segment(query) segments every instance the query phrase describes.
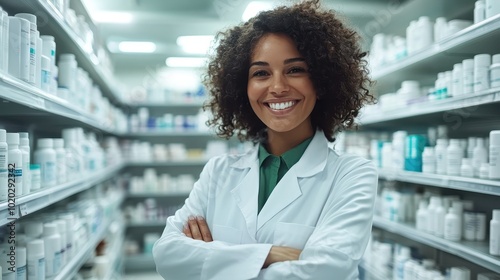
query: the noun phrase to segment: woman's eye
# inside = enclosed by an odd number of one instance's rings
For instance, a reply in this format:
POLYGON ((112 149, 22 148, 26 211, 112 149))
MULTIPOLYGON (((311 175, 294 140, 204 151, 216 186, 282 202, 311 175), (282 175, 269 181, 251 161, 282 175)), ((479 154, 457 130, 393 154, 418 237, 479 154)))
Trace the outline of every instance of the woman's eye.
POLYGON ((267 74, 267 72, 262 70, 258 71, 257 71, 253 73, 253 76, 256 77, 266 76, 267 74))
POLYGON ((294 67, 290 69, 289 72, 289 73, 293 74, 294 73, 302 73, 306 72, 306 69, 305 69, 301 67, 294 67))

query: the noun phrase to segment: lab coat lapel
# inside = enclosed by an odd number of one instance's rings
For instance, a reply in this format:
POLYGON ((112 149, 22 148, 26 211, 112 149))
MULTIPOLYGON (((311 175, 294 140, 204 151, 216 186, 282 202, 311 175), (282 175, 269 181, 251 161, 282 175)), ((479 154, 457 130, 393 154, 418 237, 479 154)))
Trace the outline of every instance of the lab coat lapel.
POLYGON ((259 191, 259 165, 257 157, 257 149, 253 149, 247 156, 241 158, 239 161, 232 165, 233 168, 244 169, 249 169, 245 176, 235 188, 231 190, 232 196, 238 206, 244 217, 249 235, 255 239, 257 223, 258 189, 259 191))
POLYGON ((283 177, 272 192, 258 216, 257 226, 257 230, 260 230, 263 225, 295 200, 302 195, 302 191, 298 182, 300 178, 309 177, 318 173, 324 169, 326 165, 328 147, 328 143, 322 131, 317 131, 314 137, 302 156, 301 158, 283 177))

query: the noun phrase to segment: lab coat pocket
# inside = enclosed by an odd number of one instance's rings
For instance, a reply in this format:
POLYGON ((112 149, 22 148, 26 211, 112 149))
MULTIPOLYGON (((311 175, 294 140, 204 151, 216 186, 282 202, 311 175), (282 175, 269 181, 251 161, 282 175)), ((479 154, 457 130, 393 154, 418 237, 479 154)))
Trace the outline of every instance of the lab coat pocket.
POLYGON ((274 236, 274 240, 273 244, 279 246, 286 246, 302 250, 315 228, 316 227, 301 224, 278 222, 275 229, 274 236))
POLYGON ((215 223, 212 234, 213 236, 213 240, 225 242, 233 244, 240 244, 241 242, 242 231, 238 229, 231 227, 219 225, 217 225, 215 223))

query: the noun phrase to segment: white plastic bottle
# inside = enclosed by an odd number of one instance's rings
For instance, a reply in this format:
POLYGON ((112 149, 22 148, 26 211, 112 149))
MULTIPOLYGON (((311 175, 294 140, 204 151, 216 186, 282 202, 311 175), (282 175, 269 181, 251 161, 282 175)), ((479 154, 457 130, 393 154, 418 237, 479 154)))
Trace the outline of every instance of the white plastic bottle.
POLYGON ((463 158, 461 164, 460 172, 460 176, 465 177, 473 177, 474 175, 474 171, 471 161, 472 163, 471 159, 467 158, 463 158))
POLYGON ((15 257, 16 263, 16 276, 17 274, 16 280, 26 280, 27 278, 27 252, 26 247, 17 247, 16 245, 16 259, 15 257))
POLYGON ((9 31, 6 38, 8 41, 8 54, 7 58, 8 62, 8 74, 21 80, 21 23, 24 19, 8 16, 8 25, 9 31))
POLYGON ((8 146, 6 140, 6 130, 0 129, 0 202, 2 201, 6 201, 8 197, 8 146))
POLYGON ((434 147, 424 147, 424 149, 422 155, 422 172, 425 173, 429 173, 433 174, 436 173, 436 157, 434 149, 434 147))
POLYGON ((452 207, 450 207, 445 217, 444 228, 444 237, 446 240, 455 241, 459 241, 461 238, 461 234, 462 230, 460 226, 461 225, 459 216, 455 209, 452 207))
POLYGON ((437 17, 434 26, 434 41, 437 42, 441 40, 442 38, 446 37, 447 33, 447 26, 448 24, 446 18, 442 17, 437 17))
POLYGON ((462 72, 463 90, 463 94, 469 94, 473 92, 474 90, 474 59, 466 59, 462 61, 462 72))
POLYGON ((447 174, 453 176, 459 176, 460 174, 460 168, 463 156, 463 151, 460 145, 460 143, 459 139, 450 139, 450 143, 447 149, 446 159, 447 163, 447 174))
POLYGON ((489 149, 489 157, 490 163, 489 178, 492 179, 500 179, 500 130, 495 130, 490 132, 489 137, 490 144, 489 149))
POLYGON ((43 55, 42 54, 41 63, 41 69, 40 67, 41 73, 41 77, 40 88, 44 91, 48 93, 53 93, 51 92, 52 80, 51 69, 50 62, 49 58, 43 55))
POLYGON ((20 22, 21 29, 20 46, 20 79, 26 82, 29 82, 30 66, 30 22, 23 18, 19 18, 20 22))
POLYGON ((2 34, 2 43, 1 52, 3 53, 2 66, 1 68, 6 72, 8 72, 9 62, 9 35, 10 31, 9 24, 9 18, 7 12, 1 10, 3 20, 2 25, 1 27, 3 31, 2 34))
POLYGON ((434 211, 434 215, 433 219, 434 221, 434 225, 435 235, 439 237, 443 237, 444 235, 444 226, 446 211, 444 207, 443 206, 442 199, 439 197, 440 198, 436 200, 436 205, 434 211))
POLYGON ((36 63, 35 76, 35 85, 37 88, 41 88, 41 73, 42 53, 42 46, 43 42, 41 38, 40 39, 40 34, 38 30, 36 32, 36 53, 35 58, 36 60, 35 65, 36 63))
POLYGON ((411 249, 405 246, 401 246, 403 247, 400 247, 399 252, 395 259, 394 258, 393 273, 393 279, 396 280, 404 280, 404 267, 406 262, 411 258, 410 250, 411 249))
MULTIPOLYGON (((74 54, 62 54, 59 56, 58 69, 59 67, 58 80, 58 87, 69 89, 71 97, 76 89, 76 79, 77 63, 74 54)), ((75 103, 73 99, 73 104, 75 103)))
POLYGON ((455 96, 459 96, 463 94, 463 83, 462 78, 463 80, 462 71, 462 63, 456 63, 458 64, 454 64, 452 74, 452 87, 453 95, 455 96))
POLYGON ((36 239, 27 243, 27 260, 28 276, 28 280, 46 280, 45 273, 45 262, 44 241, 41 239, 36 239))
POLYGON ((41 178, 40 165, 38 164, 31 164, 30 167, 31 185, 31 192, 39 190, 41 187, 41 178))
POLYGON ((57 183, 57 177, 56 165, 57 167, 56 158, 56 153, 53 148, 53 140, 49 138, 42 138, 37 140, 37 149, 34 154, 34 162, 40 165, 41 173, 41 188, 54 187, 57 183))
POLYGON ((486 9, 485 14, 486 18, 487 18, 500 14, 500 2, 497 0, 486 0, 486 9))
POLYGON ((427 232, 433 235, 436 235, 436 227, 435 229, 436 223, 436 218, 435 211, 438 205, 437 203, 439 198, 436 196, 432 196, 431 198, 430 196, 430 201, 429 205, 427 209, 428 213, 427 226, 427 232))
POLYGON ((75 223, 75 218, 73 214, 69 213, 65 213, 58 217, 65 221, 66 229, 65 228, 66 234, 66 258, 68 262, 72 259, 74 252, 73 253, 74 237, 74 232, 73 228, 75 223))
POLYGON ((484 142, 484 138, 477 138, 476 141, 476 145, 473 150, 472 157, 472 164, 474 171, 474 176, 479 177, 480 173, 480 169, 482 164, 487 162, 487 156, 488 156, 486 148, 484 142))
POLYGON ((489 253, 492 255, 496 256, 500 256, 500 209, 494 209, 492 213, 492 219, 490 222, 490 234, 489 249, 489 253))
POLYGON ((31 192, 31 188, 30 163, 31 165, 30 157, 29 134, 26 132, 21 132, 23 133, 19 133, 20 137, 20 150, 22 151, 23 161, 23 194, 25 195, 30 193, 31 192))
POLYGON ((417 43, 418 45, 418 50, 421 50, 426 48, 432 45, 434 41, 434 37, 433 33, 434 25, 430 18, 426 16, 420 16, 417 22, 417 28, 419 35, 419 39, 417 43))
POLYGON ((43 35, 39 37, 42 39, 42 55, 46 56, 49 58, 51 67, 55 66, 56 60, 55 62, 56 52, 56 44, 53 36, 47 35, 43 35))
POLYGON ((67 244, 66 228, 66 224, 65 220, 59 219, 53 221, 57 228, 57 232, 59 233, 61 239, 60 246, 61 244, 60 251, 60 259, 61 261, 60 265, 61 269, 67 262, 66 250, 67 244))
POLYGON ((489 89, 490 84, 489 77, 489 70, 491 63, 491 55, 487 54, 479 54, 474 56, 474 92, 482 91, 489 89))
POLYGON ((19 133, 7 133, 8 155, 8 173, 9 173, 8 177, 9 187, 13 186, 15 190, 16 196, 21 196, 23 191, 23 162, 22 153, 19 147, 19 133))
POLYGON ((447 152, 448 140, 446 139, 437 139, 436 144, 435 150, 436 160, 436 173, 439 174, 447 174, 447 152))
POLYGON ((61 267, 61 237, 57 230, 57 225, 53 223, 44 223, 43 235, 45 247, 45 271, 46 277, 52 277, 60 271, 61 267))
POLYGON ((36 57, 36 49, 37 39, 36 35, 37 27, 37 19, 35 15, 26 13, 19 13, 14 16, 28 20, 29 22, 29 55, 28 82, 33 85, 35 85, 36 57))
POLYGON ((67 181, 66 160, 66 156, 67 154, 65 149, 64 148, 64 140, 61 138, 55 138, 57 139, 53 139, 54 147, 54 149, 56 153, 56 160, 57 164, 56 166, 57 180, 57 184, 62 184, 66 182, 67 181))
POLYGON ((485 18, 485 12, 486 8, 485 4, 485 0, 478 0, 475 2, 474 15, 474 24, 478 23, 484 20, 485 18))

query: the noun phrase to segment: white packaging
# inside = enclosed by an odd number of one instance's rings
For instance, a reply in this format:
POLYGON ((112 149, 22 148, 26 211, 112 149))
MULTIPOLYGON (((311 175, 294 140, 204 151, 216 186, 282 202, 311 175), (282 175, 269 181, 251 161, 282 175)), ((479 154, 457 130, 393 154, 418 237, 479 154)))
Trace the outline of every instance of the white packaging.
POLYGON ((405 131, 397 131, 393 133, 392 149, 393 167, 397 170, 404 170, 405 160, 405 151, 407 132, 405 131))
POLYGON ((30 193, 31 191, 31 186, 30 165, 31 164, 30 157, 30 153, 29 138, 27 138, 28 133, 19 133, 21 138, 20 139, 20 147, 19 147, 22 153, 23 161, 23 194, 25 195, 30 193))
POLYGON ((484 179, 489 179, 489 170, 490 168, 489 163, 485 162, 487 163, 482 163, 479 170, 479 178, 484 179))
POLYGON ((60 138, 56 138, 58 139, 53 139, 54 147, 54 149, 56 153, 56 160, 57 164, 56 168, 57 178, 57 184, 62 184, 66 182, 67 181, 66 160, 66 151, 64 148, 64 140, 60 138))
POLYGON ((486 230, 486 214, 482 213, 476 213, 476 223, 475 240, 478 241, 483 241, 485 240, 486 230))
POLYGON ((478 0, 475 2, 474 15, 474 21, 473 19, 474 24, 478 23, 484 20, 485 18, 485 11, 486 9, 485 0, 478 0))
POLYGON ((486 0, 486 9, 485 14, 486 18, 489 18, 494 16, 498 14, 500 14, 500 1, 496 0, 486 0))
POLYGON ((458 96, 463 94, 463 83, 462 78, 463 80, 462 73, 462 63, 458 63, 454 65, 452 73, 452 88, 453 96, 458 96))
POLYGON ((479 177, 480 177, 480 169, 483 163, 487 163, 487 155, 488 157, 487 151, 485 147, 484 140, 484 138, 477 138, 476 141, 476 145, 473 150, 472 155, 472 164, 474 171, 474 176, 479 177))
POLYGON ((13 187, 15 190, 16 196, 21 196, 23 193, 23 172, 22 174, 23 166, 23 162, 22 153, 19 147, 19 133, 7 133, 8 155, 8 176, 9 188, 13 187))
POLYGON ((500 179, 500 130, 495 130, 490 132, 489 137, 490 144, 489 149, 489 162, 490 160, 489 168, 490 166, 489 173, 489 178, 492 179, 500 179))
POLYGON ((9 43, 8 60, 8 73, 14 77, 21 79, 21 22, 23 19, 15 17, 8 17, 9 21, 8 22, 9 30, 8 39, 9 43))
POLYGON ((46 279, 45 274, 45 256, 44 241, 41 239, 36 239, 27 243, 27 260, 28 280, 42 280, 46 279))
POLYGON ((464 234, 463 219, 464 206, 464 202, 462 201, 457 201, 459 200, 455 201, 452 201, 452 205, 453 211, 457 214, 458 218, 458 229, 461 231, 458 233, 460 240, 464 234))
POLYGON ((2 201, 6 201, 8 198, 8 146, 6 140, 6 130, 0 129, 0 202, 2 201))
POLYGON ((427 226, 427 232, 434 235, 436 234, 436 230, 435 226, 436 224, 435 208, 436 209, 438 205, 437 204, 439 198, 435 196, 431 196, 430 199, 429 205, 427 209, 428 213, 427 226))
POLYGON ((66 229, 65 228, 66 234, 66 260, 69 261, 72 259, 74 252, 73 253, 74 236, 74 232, 73 227, 75 222, 75 218, 73 214, 69 213, 62 214, 59 218, 65 221, 66 229))
POLYGON ((450 207, 447 214, 446 213, 444 224, 444 239, 452 241, 459 241, 461 238, 461 232, 462 232, 460 218, 456 210, 452 207, 450 207))
POLYGON ((60 265, 62 269, 67 262, 66 250, 67 244, 66 228, 66 224, 65 220, 59 219, 53 221, 53 222, 56 226, 61 239, 60 246, 60 257, 61 261, 60 265))
POLYGON ((9 57, 9 43, 10 45, 9 38, 10 29, 9 24, 9 18, 7 12, 1 10, 3 20, 2 23, 2 45, 0 50, 2 53, 3 58, 2 59, 2 63, 1 68, 6 72, 8 72, 10 58, 9 57))
POLYGON ((44 55, 42 55, 41 64, 41 83, 40 88, 44 91, 48 93, 52 92, 51 91, 52 80, 51 73, 50 59, 44 55))
POLYGON ((31 192, 38 190, 41 188, 41 174, 40 165, 38 164, 31 164, 30 166, 31 186, 31 192))
POLYGON ((460 174, 460 169, 463 156, 463 151, 461 147, 460 146, 460 140, 458 139, 450 139, 450 143, 447 149, 446 155, 447 169, 447 175, 455 176, 459 176, 460 174))
POLYGON ((415 37, 416 32, 415 31, 417 23, 417 21, 413 20, 412 20, 406 30, 406 39, 407 37, 406 43, 407 51, 408 55, 412 55, 416 50, 415 37))
POLYGON ((20 79, 26 82, 29 82, 30 66, 30 22, 27 20, 19 17, 21 30, 20 37, 21 35, 20 42, 20 79))
POLYGON ((487 54, 479 54, 474 56, 474 92, 481 91, 489 89, 490 84, 489 77, 489 70, 491 63, 491 55, 487 54))
POLYGON ((492 212, 492 219, 490 222, 490 232, 489 249, 489 253, 492 255, 496 256, 500 256, 500 209, 494 209, 492 212))
POLYGON ((469 94, 473 92, 474 90, 474 59, 466 59, 462 61, 462 72, 463 90, 463 94, 469 94))
MULTIPOLYGON (((68 94, 63 95, 59 94, 58 85, 58 68, 57 66, 53 66, 51 69, 51 78, 52 76, 51 88, 50 92, 53 94, 58 96, 65 100, 69 100, 68 94)), ((60 89, 62 90, 66 90, 67 92, 67 89, 60 89)))
POLYGON ((460 172, 460 176, 465 177, 473 177, 474 175, 474 170, 473 168, 471 159, 467 158, 463 158, 461 164, 460 172))
POLYGON ((434 149, 434 147, 424 147, 424 149, 422 155, 422 172, 425 173, 429 173, 433 174, 436 173, 436 157, 434 149))
POLYGON ((17 276, 15 272, 8 269, 12 267, 12 265, 10 262, 10 256, 6 254, 10 253, 10 249, 8 245, 9 244, 2 244, 0 247, 0 267, 4 267, 5 268, 0 271, 2 274, 0 274, 0 279, 9 280, 17 280, 16 277, 17 276))
POLYGON ((403 280, 404 278, 404 266, 407 261, 411 258, 410 249, 411 248, 403 246, 399 248, 399 252, 395 258, 394 257, 393 274, 393 279, 396 280, 403 280))
POLYGON ((444 226, 446 211, 442 204, 442 199, 439 197, 437 197, 435 206, 434 211, 434 216, 432 217, 434 224, 433 228, 434 230, 434 234, 439 237, 443 237, 444 235, 444 226))
POLYGON ((463 224, 464 234, 463 236, 465 240, 473 241, 475 240, 476 224, 476 215, 474 212, 464 211, 463 218, 463 224))
POLYGON ((37 140, 37 149, 34 154, 34 162, 40 165, 41 179, 41 188, 54 187, 57 183, 57 177, 56 165, 57 167, 56 158, 56 153, 53 148, 53 140, 48 138, 42 138, 37 140))
POLYGON ((27 278, 27 252, 26 247, 24 247, 16 246, 16 255, 15 259, 16 265, 16 279, 19 280, 26 280, 27 278))
POLYGON ((447 22, 446 18, 442 17, 437 17, 434 26, 434 41, 437 42, 446 37, 447 33, 447 22))
POLYGON ((42 55, 46 56, 49 58, 51 67, 56 65, 56 60, 56 44, 53 36, 45 35, 39 37, 42 39, 42 55))
POLYGON ((40 34, 38 30, 36 32, 36 55, 35 59, 36 59, 35 65, 36 63, 35 74, 35 85, 37 88, 41 88, 41 80, 42 54, 42 50, 41 52, 43 42, 41 38, 40 39, 40 34))
MULTIPOLYGON (((62 54, 59 56, 58 69, 59 67, 58 78, 58 87, 67 88, 70 92, 71 97, 76 90, 76 79, 77 63, 75 59, 75 54, 62 54)), ((74 101, 71 103, 75 103, 74 101)))
POLYGON ((29 22, 29 57, 28 80, 30 84, 35 85, 36 57, 36 50, 37 52, 36 46, 37 42, 36 31, 37 31, 36 16, 32 14, 24 13, 19 13, 14 16, 30 21, 29 22))
POLYGON ((433 29, 434 29, 434 25, 430 18, 426 16, 420 16, 417 22, 417 27, 415 31, 417 34, 418 39, 414 40, 417 44, 417 51, 424 49, 432 45, 434 40, 433 29))
MULTIPOLYGON (((3 46, 4 44, 4 39, 3 34, 4 30, 3 26, 4 18, 3 10, 0 6, 0 71, 5 71, 5 69, 3 67, 4 63, 4 59, 6 59, 6 55, 4 52, 3 46)), ((1 272, 0 274, 1 276, 1 272)))
POLYGON ((466 152, 466 157, 470 159, 474 158, 473 157, 473 151, 476 145, 476 142, 477 138, 475 137, 468 137, 466 152))
POLYGON ((448 140, 446 139, 437 139, 436 144, 435 150, 436 160, 436 173, 439 174, 447 174, 447 152, 448 140))
POLYGON ((46 277, 51 277, 55 275, 60 271, 61 267, 61 237, 58 232, 56 224, 52 223, 44 223, 43 235, 45 248, 45 271, 46 277))
POLYGON ((491 88, 500 87, 500 54, 496 54, 492 56, 492 64, 490 67, 490 86, 491 88))

